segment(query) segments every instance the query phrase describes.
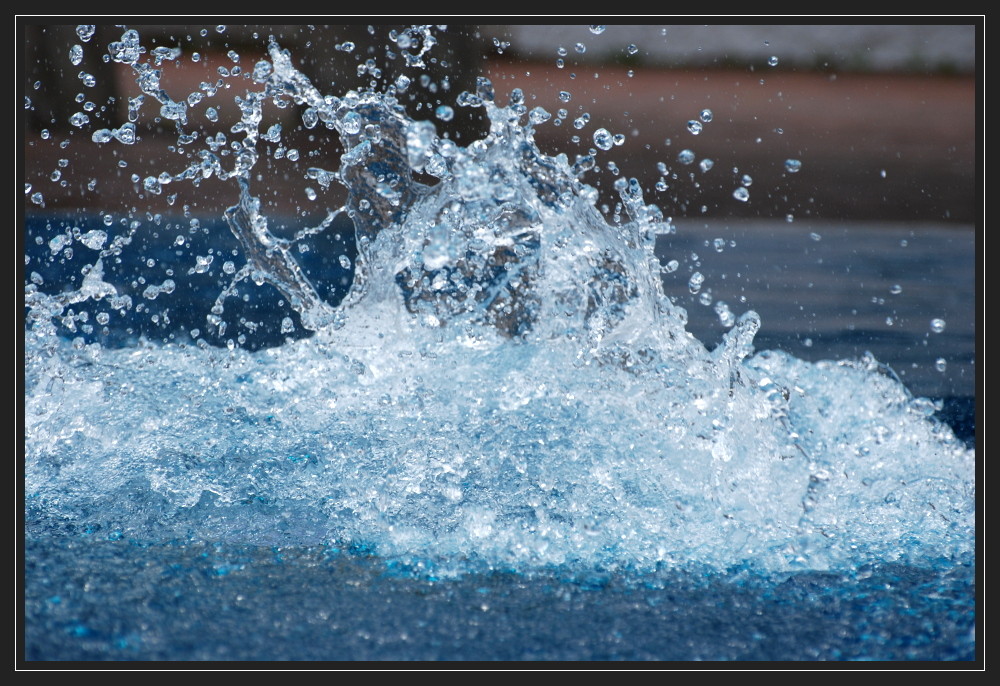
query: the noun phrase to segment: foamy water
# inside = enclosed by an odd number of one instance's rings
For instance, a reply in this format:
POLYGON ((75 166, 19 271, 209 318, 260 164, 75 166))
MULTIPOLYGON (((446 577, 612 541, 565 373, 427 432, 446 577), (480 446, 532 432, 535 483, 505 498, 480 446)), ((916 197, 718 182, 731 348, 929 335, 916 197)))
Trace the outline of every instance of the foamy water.
MULTIPOLYGON (((572 161, 538 150, 532 133, 553 115, 525 104, 524 93, 496 94, 487 79, 455 104, 484 109, 491 123, 487 136, 464 147, 439 136, 431 123, 412 120, 394 90, 324 94, 295 67, 295 57, 272 42, 267 60, 243 66, 252 77, 241 83, 241 122, 228 156, 187 120, 209 103, 165 91, 137 33, 126 31, 111 58, 131 67, 148 101, 178 126, 178 141, 194 149, 190 163, 144 172, 143 189, 198 197, 196 180, 214 177, 232 182, 234 204, 226 218, 241 247, 228 268, 201 255, 192 270, 222 269, 230 282, 206 314, 206 330, 223 324, 228 307, 246 288, 275 287, 314 336, 261 351, 192 344, 140 344, 119 350, 73 339, 76 327, 106 325, 109 318, 154 299, 173 297, 178 281, 149 273, 148 283, 111 282, 104 268, 144 230, 142 223, 111 236, 80 232, 52 235, 49 260, 73 259, 84 269, 77 287, 56 295, 26 281, 25 491, 29 535, 69 531, 145 541, 358 546, 418 571, 454 574, 493 569, 528 571, 558 566, 639 570, 743 565, 767 571, 845 569, 871 561, 970 559, 974 549, 974 454, 934 417, 934 403, 914 396, 876 359, 807 363, 784 353, 753 350, 759 319, 754 312, 731 313, 723 343, 711 351, 685 330, 686 312, 663 293, 654 241, 676 228, 627 176, 615 183, 621 205, 606 215, 596 207, 598 192, 580 179, 602 157, 572 161), (297 246, 333 222, 333 216, 289 242, 272 235, 260 197, 268 189, 266 157, 276 136, 267 115, 276 100, 300 105, 304 124, 335 131, 346 149, 338 170, 311 169, 311 185, 344 184, 360 245, 351 292, 338 307, 326 302, 299 264, 297 246)), ((407 59, 416 69, 433 46, 431 29, 413 30, 407 59)), ((128 125, 103 133, 94 125, 94 145, 127 145, 128 125)), ((601 152, 616 143, 594 135, 601 152)))

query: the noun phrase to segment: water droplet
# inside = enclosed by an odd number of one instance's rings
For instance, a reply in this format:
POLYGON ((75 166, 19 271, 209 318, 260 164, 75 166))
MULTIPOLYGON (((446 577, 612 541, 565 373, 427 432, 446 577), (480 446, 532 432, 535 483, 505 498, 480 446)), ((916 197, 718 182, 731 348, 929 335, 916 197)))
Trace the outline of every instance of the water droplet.
POLYGON ((53 171, 50 175, 50 180, 55 181, 53 182, 58 181, 61 177, 61 171, 57 169, 53 171))
POLYGON ((221 24, 216 26, 216 31, 219 33, 224 33, 226 30, 226 26, 221 24))
POLYGON ((444 105, 440 105, 435 111, 435 116, 439 119, 443 121, 451 121, 454 117, 454 110, 450 106, 444 105))
MULTIPOLYGON (((572 96, 570 92, 566 91, 559 91, 558 97, 560 101, 566 103, 570 101, 572 96)), ((565 118, 566 114, 559 115, 563 118, 565 118)), ((562 112, 562 110, 559 111, 562 112)))
POLYGON ((809 235, 812 240, 817 242, 821 240, 821 236, 820 234, 815 232, 811 232, 809 235))
POLYGON ((293 320, 289 317, 283 317, 281 324, 281 334, 290 333, 294 331, 294 325, 293 320))
POLYGON ((699 166, 702 172, 707 172, 713 168, 714 164, 713 160, 708 158, 704 158, 699 164, 699 166))
POLYGON ((693 135, 697 135, 701 133, 703 126, 701 122, 697 120, 691 120, 687 122, 687 128, 693 135))
POLYGON ((338 257, 340 266, 344 269, 350 269, 351 265, 351 261, 347 255, 343 254, 338 257))
POLYGON ((675 271, 679 268, 679 262, 676 260, 670 260, 665 266, 664 264, 663 271, 666 273, 671 273, 675 271))
POLYGON ((305 187, 305 193, 308 199, 312 201, 316 200, 317 194, 314 189, 310 187, 305 187))
POLYGON ((899 284, 895 284, 890 287, 890 292, 893 294, 898 294, 902 292, 902 288, 899 284))
POLYGON ((598 35, 602 33, 607 29, 606 25, 590 25, 590 29, 591 33, 598 35))
POLYGON ((800 171, 802 164, 800 160, 794 159, 787 159, 784 164, 786 171, 790 173, 796 173, 800 171))
POLYGON ((96 30, 96 25, 78 25, 76 28, 76 32, 82 41, 87 42, 91 40, 96 30))
POLYGON ((69 58, 71 62, 74 66, 78 66, 82 62, 83 56, 83 50, 81 46, 75 43, 69 50, 69 58))
POLYGON ((779 61, 778 57, 776 56, 771 56, 768 60, 768 64, 773 67, 778 65, 779 61))
POLYGON ((935 369, 940 372, 946 372, 947 363, 944 358, 938 358, 935 362, 935 369))
POLYGON ((582 54, 586 52, 586 46, 582 43, 576 43, 574 47, 575 51, 578 53, 582 54))
POLYGON ((722 238, 717 238, 713 240, 713 246, 717 252, 723 252, 725 245, 725 240, 722 238))
POLYGON ((626 50, 629 55, 633 55, 637 53, 639 49, 635 44, 629 44, 626 49, 626 50))
POLYGON ((727 328, 731 328, 735 323, 735 317, 725 302, 720 300, 715 302, 714 309, 719 318, 721 324, 727 328))
POLYGON ((69 122, 73 125, 77 127, 82 127, 90 121, 88 116, 81 112, 76 112, 69 118, 69 122))
POLYGON ((936 318, 931 320, 930 325, 931 330, 936 333, 941 333, 945 330, 946 324, 945 320, 940 318, 936 318))
POLYGON ((599 128, 594 132, 593 137, 594 143, 599 149, 607 151, 613 147, 614 143, 612 135, 607 129, 599 128))
POLYGON ((624 144, 625 140, 625 136, 622 134, 614 134, 613 141, 615 146, 620 146, 624 144))
POLYGON ((880 170, 880 177, 882 178, 886 178, 887 174, 886 170, 885 169, 881 169, 883 170, 880 170))
POLYGON ((102 249, 107 239, 107 233, 101 230, 91 230, 79 237, 79 241, 92 250, 98 250, 102 249))
POLYGON ((686 149, 681 151, 678 155, 677 160, 683 164, 688 165, 694 162, 695 158, 695 153, 688 149, 686 149))
POLYGON ((688 283, 689 291, 693 294, 697 294, 700 290, 704 282, 705 276, 699 272, 694 272, 691 276, 688 283))
POLYGON ((749 199, 749 191, 744 187, 739 187, 733 191, 733 197, 737 200, 743 202, 747 202, 749 199))
POLYGON ((134 144, 136 140, 135 125, 129 122, 122 125, 120 128, 112 130, 112 135, 120 142, 127 145, 134 144))
POLYGON ((741 178, 741 182, 743 186, 748 187, 752 185, 753 180, 750 175, 744 174, 741 178))
POLYGON ((540 106, 537 106, 529 112, 529 122, 533 125, 537 125, 551 119, 551 114, 546 110, 540 106))

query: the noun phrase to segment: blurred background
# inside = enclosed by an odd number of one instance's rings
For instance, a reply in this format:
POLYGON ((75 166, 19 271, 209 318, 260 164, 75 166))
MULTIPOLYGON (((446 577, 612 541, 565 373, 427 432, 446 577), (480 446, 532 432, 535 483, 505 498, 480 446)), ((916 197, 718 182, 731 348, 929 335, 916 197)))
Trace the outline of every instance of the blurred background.
MULTIPOLYGON (((234 98, 253 84, 242 80, 265 55, 271 35, 322 93, 337 95, 367 86, 383 90, 404 74, 412 81, 398 96, 412 118, 433 120, 439 132, 464 145, 486 133, 481 110, 456 106, 456 98, 483 74, 492 79, 500 104, 519 87, 529 108, 542 106, 554 116, 535 130, 542 152, 565 153, 571 162, 592 150, 598 127, 623 136, 623 144, 597 155, 597 166, 581 178, 600 191, 603 212, 614 212, 613 180, 621 175, 640 179, 647 202, 656 202, 677 228, 657 246, 663 262, 678 264, 663 277, 666 291, 689 312, 690 330, 712 348, 726 329, 717 311, 720 300, 737 315, 751 307, 763 318, 757 349, 778 348, 808 360, 857 358, 869 350, 919 396, 968 399, 962 411, 973 412, 976 384, 977 234, 983 227, 984 190, 980 144, 982 26, 975 17, 940 25, 452 26, 437 30, 424 68, 406 67, 400 53, 423 46, 401 26, 98 25, 85 41, 77 26, 22 22, 25 282, 53 291, 76 287, 88 250, 72 242, 96 228, 117 236, 136 231, 107 277, 144 308, 111 316, 110 325, 67 333, 111 345, 138 338, 264 347, 307 332, 281 330, 284 317, 293 315, 266 286, 227 309, 228 333, 216 336, 205 327, 204 315, 228 280, 220 258, 206 267, 196 257, 236 250, 221 213, 237 199, 235 185, 212 178, 195 187, 178 183, 151 194, 142 184, 145 177, 179 172, 209 135, 243 139, 229 129, 240 117, 234 98), (203 137, 187 148, 149 95, 142 104, 132 67, 105 58, 127 28, 138 30, 146 61, 159 60, 160 85, 177 102, 187 98, 189 125, 203 137), (131 118, 136 124, 136 142, 92 143, 94 131, 119 127, 131 118), (167 297, 143 300, 141 292, 169 272, 188 281, 167 297), (689 282, 696 272, 705 278, 694 294, 689 282)), ((281 124, 281 142, 270 145, 253 186, 274 231, 287 235, 318 223, 345 200, 335 183, 327 190, 310 181, 309 168, 336 170, 343 150, 324 127, 305 127, 299 107, 265 107, 262 129, 281 124)), ((332 302, 342 297, 351 279, 352 227, 340 220, 302 255, 311 277, 332 302)))

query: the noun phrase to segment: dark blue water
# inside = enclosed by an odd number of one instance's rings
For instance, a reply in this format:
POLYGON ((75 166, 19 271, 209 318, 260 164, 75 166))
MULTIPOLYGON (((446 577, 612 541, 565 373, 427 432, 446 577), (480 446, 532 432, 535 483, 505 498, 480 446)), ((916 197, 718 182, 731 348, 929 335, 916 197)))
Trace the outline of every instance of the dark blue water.
POLYGON ((257 548, 160 544, 152 546, 80 536, 29 540, 26 549, 25 657, 29 660, 454 660, 471 661, 520 660, 570 661, 589 660, 975 660, 976 652, 974 569, 969 564, 942 561, 933 569, 886 563, 869 565, 847 574, 813 572, 765 577, 748 572, 672 571, 633 577, 603 572, 471 575, 457 580, 414 579, 361 551, 348 552, 327 548, 257 548))

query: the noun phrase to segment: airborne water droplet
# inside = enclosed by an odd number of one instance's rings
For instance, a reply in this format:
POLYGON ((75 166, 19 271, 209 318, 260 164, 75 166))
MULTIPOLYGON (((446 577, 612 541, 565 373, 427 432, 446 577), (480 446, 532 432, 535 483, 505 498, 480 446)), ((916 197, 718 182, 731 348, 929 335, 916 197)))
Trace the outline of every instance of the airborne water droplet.
POLYGON ((96 30, 96 25, 78 25, 76 28, 76 32, 82 41, 87 42, 91 40, 96 30))
POLYGON ((695 158, 695 153, 688 149, 686 149, 681 151, 678 155, 677 160, 683 164, 688 165, 694 162, 695 158))
POLYGON ((69 58, 71 62, 74 66, 78 66, 82 62, 83 56, 83 51, 81 46, 75 43, 70 49, 69 54, 69 58))
POLYGON ((936 333, 941 333, 945 330, 946 324, 945 320, 940 318, 936 318, 931 320, 930 325, 931 330, 936 333))
POLYGON ((790 173, 796 173, 800 171, 802 164, 800 160, 794 159, 787 159, 784 164, 786 171, 790 173))
POLYGON ((935 369, 940 372, 946 371, 947 363, 944 358, 938 358, 935 362, 935 369))
POLYGON ((697 294, 701 288, 705 278, 703 274, 699 272, 694 272, 691 276, 688 283, 689 291, 693 294, 697 294))
POLYGON ((773 67, 778 65, 779 61, 778 57, 776 56, 771 56, 768 60, 768 64, 773 67))
POLYGON ((590 25, 590 32, 598 35, 602 33, 607 29, 606 25, 590 25))
POLYGON ((703 126, 701 122, 697 120, 690 120, 687 124, 688 130, 694 135, 700 134, 703 129, 703 126))
POLYGON ((599 149, 607 151, 613 147, 614 143, 613 137, 607 129, 599 128, 594 132, 593 137, 594 143, 599 149))
POLYGON ((743 202, 747 202, 749 199, 749 192, 746 188, 741 186, 733 191, 732 196, 737 200, 743 202))

